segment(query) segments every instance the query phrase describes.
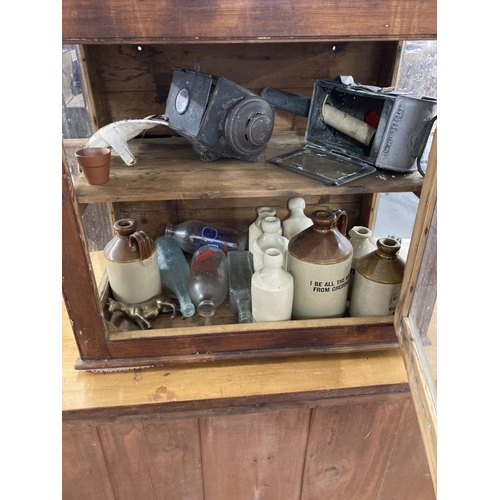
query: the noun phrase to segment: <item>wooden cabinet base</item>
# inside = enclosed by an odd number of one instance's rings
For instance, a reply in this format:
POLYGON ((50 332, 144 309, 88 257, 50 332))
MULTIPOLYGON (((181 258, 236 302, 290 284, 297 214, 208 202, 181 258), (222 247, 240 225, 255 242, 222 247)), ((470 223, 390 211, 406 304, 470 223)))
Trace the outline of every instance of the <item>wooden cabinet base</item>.
POLYGON ((145 418, 127 417, 124 410, 120 419, 110 418, 102 421, 74 420, 63 422, 63 498, 67 500, 89 498, 96 500, 135 498, 139 499, 224 500, 267 498, 274 500, 348 498, 367 500, 396 498, 400 500, 435 500, 435 495, 410 392, 395 393, 354 396, 312 401, 295 400, 287 405, 272 405, 268 408, 228 407, 213 411, 200 409, 195 413, 158 413, 145 418))

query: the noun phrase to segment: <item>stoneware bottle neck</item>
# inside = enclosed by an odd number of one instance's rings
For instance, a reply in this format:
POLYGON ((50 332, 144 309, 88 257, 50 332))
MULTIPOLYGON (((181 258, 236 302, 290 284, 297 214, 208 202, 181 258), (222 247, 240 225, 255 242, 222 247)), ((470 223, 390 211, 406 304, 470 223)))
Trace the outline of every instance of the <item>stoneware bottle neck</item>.
POLYGON ((398 257, 398 253, 401 247, 400 242, 392 238, 380 238, 377 242, 377 249, 376 251, 378 256, 384 259, 395 259, 398 257))

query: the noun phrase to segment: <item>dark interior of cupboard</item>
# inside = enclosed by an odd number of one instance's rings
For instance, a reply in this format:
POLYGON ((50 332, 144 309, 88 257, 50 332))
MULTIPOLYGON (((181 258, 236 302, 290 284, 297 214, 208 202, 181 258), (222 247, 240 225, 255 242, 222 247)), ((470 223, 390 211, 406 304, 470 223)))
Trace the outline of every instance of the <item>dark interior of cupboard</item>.
MULTIPOLYGON (((372 189, 369 179, 358 186, 341 189, 328 187, 266 163, 266 172, 271 168, 278 187, 252 189, 252 183, 267 158, 278 152, 291 151, 303 144, 307 118, 278 110, 275 116, 273 135, 259 165, 243 162, 202 162, 195 154, 188 142, 166 127, 156 127, 129 141, 131 149, 139 152, 137 169, 148 169, 148 157, 160 168, 164 156, 165 162, 181 158, 176 180, 195 178, 193 186, 186 186, 186 193, 172 192, 168 181, 158 186, 153 197, 142 195, 140 184, 127 183, 124 192, 113 191, 112 185, 88 186, 81 175, 75 182, 77 197, 84 215, 93 204, 105 203, 112 212, 114 220, 130 217, 153 239, 163 234, 167 222, 179 223, 192 218, 246 230, 256 217, 256 208, 263 205, 276 207, 278 217, 282 220, 288 216, 287 202, 293 195, 305 198, 307 215, 320 208, 341 208, 348 213, 348 230, 355 225, 372 226, 376 207, 374 192, 395 191, 420 191, 422 180, 419 174, 395 175, 396 180, 372 189), (245 189, 203 191, 203 178, 215 169, 227 169, 228 176, 240 171, 245 189)), ((82 47, 95 111, 96 129, 120 120, 163 114, 174 67, 192 69, 198 64, 202 72, 226 77, 258 94, 267 86, 310 97, 316 80, 350 74, 357 83, 387 87, 393 85, 398 55, 398 42, 366 41, 345 43, 333 42, 174 44, 154 45, 86 45, 82 47)), ((153 323, 153 330, 182 327, 236 324, 236 314, 226 301, 208 321, 196 315, 191 318, 183 318, 179 312, 174 320, 168 315, 160 315, 153 323)), ((372 329, 368 341, 379 342, 378 347, 398 346, 391 320, 370 322, 360 318, 360 326, 348 327, 355 333, 372 329)), ((119 332, 135 332, 139 338, 138 326, 118 312, 111 317, 105 314, 109 339, 126 340, 119 332)), ((119 157, 114 157, 111 170, 125 172, 128 168, 119 157)), ((280 337, 275 347, 293 346, 293 335, 287 329, 290 343, 280 337)), ((318 332, 317 347, 330 341, 320 333, 326 328, 322 324, 318 332)), ((101 305, 110 291, 105 285, 101 305)), ((69 145, 67 152, 70 159, 73 146, 69 145)), ((149 355, 153 355, 155 348, 152 344, 149 355)), ((147 336, 155 335, 154 331, 149 331, 147 336)))

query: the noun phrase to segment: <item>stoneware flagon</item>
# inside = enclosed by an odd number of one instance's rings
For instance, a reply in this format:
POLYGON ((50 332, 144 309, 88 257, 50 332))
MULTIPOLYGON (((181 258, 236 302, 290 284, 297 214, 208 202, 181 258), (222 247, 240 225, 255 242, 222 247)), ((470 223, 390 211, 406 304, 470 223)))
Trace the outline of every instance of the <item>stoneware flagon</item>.
POLYGON ((403 260, 398 254, 401 246, 398 240, 391 238, 379 238, 377 242, 377 249, 358 259, 354 277, 349 308, 349 316, 356 317, 390 315, 394 315, 403 279, 405 264, 403 260))
POLYGON ((345 235, 347 226, 347 212, 338 209, 333 211, 325 210, 319 210, 312 213, 311 217, 313 224, 292 238, 289 245, 288 256, 288 270, 294 279, 294 292, 292 318, 297 319, 336 317, 343 317, 346 307, 348 286, 353 250, 351 244, 345 235))
POLYGON ((142 231, 137 229, 137 222, 133 219, 119 219, 114 225, 115 235, 104 248, 104 254, 110 285, 114 299, 129 304, 140 304, 162 293, 161 279, 155 243, 142 231))

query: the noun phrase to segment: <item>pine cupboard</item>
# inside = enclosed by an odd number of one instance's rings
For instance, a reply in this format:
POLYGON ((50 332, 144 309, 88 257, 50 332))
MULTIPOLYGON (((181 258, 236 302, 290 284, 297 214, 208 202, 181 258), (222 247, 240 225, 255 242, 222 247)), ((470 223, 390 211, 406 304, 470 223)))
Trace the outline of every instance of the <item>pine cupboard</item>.
MULTIPOLYGON (((65 340, 65 376, 85 392, 102 394, 102 400, 71 396, 71 384, 65 384, 63 412, 63 454, 66 459, 63 477, 65 497, 73 498, 77 491, 102 492, 102 498, 216 498, 327 498, 338 493, 343 498, 432 498, 435 478, 435 396, 425 356, 431 312, 435 310, 434 262, 437 132, 424 179, 418 172, 387 177, 375 174, 340 187, 328 187, 270 164, 265 160, 301 146, 307 119, 277 111, 272 139, 257 164, 230 160, 202 164, 186 141, 162 127, 129 142, 138 164, 128 168, 116 154, 112 160, 111 180, 103 186, 89 186, 81 175, 74 176, 73 154, 86 140, 63 142, 63 296, 69 319, 65 340), (414 192, 421 198, 405 275, 404 291, 395 317, 303 321, 272 324, 237 325, 230 309, 208 325, 195 319, 162 319, 153 330, 142 331, 124 321, 117 326, 104 312, 103 304, 109 291, 105 274, 88 251, 82 217, 90 204, 105 203, 111 221, 131 216, 151 238, 161 235, 167 222, 198 219, 246 228, 254 220, 256 206, 271 205, 283 218, 289 197, 304 196, 308 209, 341 207, 348 212, 349 225, 373 226, 379 192, 414 192), (213 376, 226 365, 237 380, 246 372, 252 383, 227 397, 171 391, 169 373, 188 375, 187 388, 201 384, 195 377, 213 376), (267 385, 265 369, 260 383, 246 370, 266 367, 304 374, 326 362, 352 370, 343 388, 329 367, 323 385, 312 382, 301 390, 280 377, 272 391, 267 385), (131 394, 130 382, 137 376, 157 386, 148 396, 131 394), (356 379, 365 361, 368 370, 385 365, 392 383, 380 377, 356 379), (227 483, 216 474, 220 467, 236 479, 227 483), (134 478, 135 494, 130 497, 124 477, 134 478), (378 466, 363 474, 368 463, 378 466), (408 392, 405 368, 412 392, 408 392), (366 429, 363 439, 357 429, 366 429)), ((198 63, 202 71, 231 79, 258 94, 267 85, 310 97, 315 79, 347 74, 368 85, 391 86, 397 69, 400 41, 436 39, 436 3, 431 1, 332 2, 156 2, 63 0, 63 44, 79 44, 94 130, 114 121, 163 113, 174 66, 191 69, 198 63)))

